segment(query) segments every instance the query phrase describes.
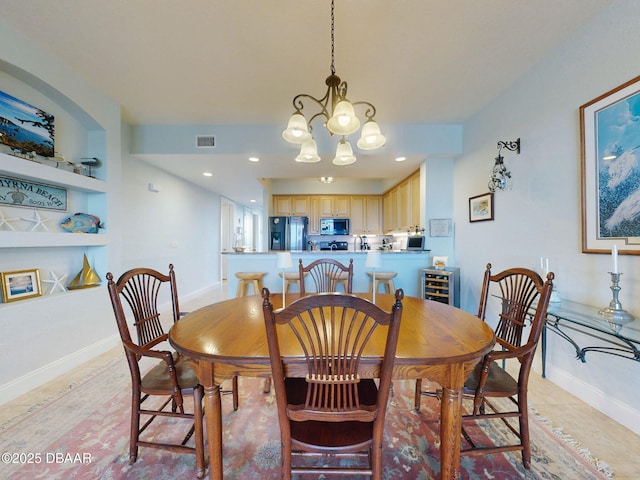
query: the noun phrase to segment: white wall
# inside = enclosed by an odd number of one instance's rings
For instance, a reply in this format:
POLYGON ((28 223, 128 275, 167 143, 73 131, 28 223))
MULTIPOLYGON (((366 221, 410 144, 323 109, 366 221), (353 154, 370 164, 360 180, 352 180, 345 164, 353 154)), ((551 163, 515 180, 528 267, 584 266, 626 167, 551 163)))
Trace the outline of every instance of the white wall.
MULTIPOLYGON (((176 271, 179 292, 182 297, 220 284, 220 219, 221 197, 185 181, 132 156, 126 155, 123 160, 122 173, 122 271, 143 266, 167 272, 169 263, 173 263, 176 271), (160 191, 156 192, 148 190, 150 182, 160 191)), ((117 277, 122 272, 114 273, 117 277)))
MULTIPOLYGON (((496 271, 516 265, 534 267, 540 256, 549 257, 561 298, 601 307, 607 306, 611 298, 609 270, 611 263, 609 255, 581 254, 581 197, 579 107, 602 94, 640 74, 640 28, 640 3, 635 0, 618 0, 606 9, 503 94, 465 124, 465 154, 455 163, 454 202, 456 225, 456 259, 462 275, 461 305, 472 313, 477 310, 480 280, 486 263, 491 261, 496 271), (468 198, 486 192, 490 168, 497 153, 496 141, 516 140, 521 137, 521 155, 503 151, 505 162, 513 173, 513 191, 495 194, 495 220, 470 224, 468 220, 468 198)), ((588 353, 586 364, 575 360, 575 349, 554 335, 550 335, 548 366, 548 377, 616 419, 640 432, 640 407, 637 402, 640 391, 640 363, 597 353, 588 353)), ((624 255, 619 259, 622 275, 620 300, 625 308, 640 318, 640 303, 636 300, 640 285, 639 256, 624 255)))

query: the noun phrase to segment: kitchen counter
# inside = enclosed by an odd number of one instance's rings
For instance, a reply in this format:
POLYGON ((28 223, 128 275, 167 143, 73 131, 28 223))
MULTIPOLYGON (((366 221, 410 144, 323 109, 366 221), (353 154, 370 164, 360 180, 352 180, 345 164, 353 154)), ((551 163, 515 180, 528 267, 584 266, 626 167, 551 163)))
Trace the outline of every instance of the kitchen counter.
MULTIPOLYGON (((312 254, 316 255, 327 254, 358 255, 365 255, 369 252, 365 250, 359 250, 355 251, 351 250, 308 250, 304 251, 291 251, 292 260, 297 254, 312 254)), ((230 255, 273 255, 279 252, 277 251, 248 251, 242 252, 228 251, 221 254, 230 255)), ((383 255, 390 254, 414 254, 421 255, 428 254, 430 250, 419 251, 397 250, 393 250, 385 251, 379 250, 383 255)))
MULTIPOLYGON (((276 251, 267 251, 263 252, 222 252, 226 255, 227 265, 227 277, 229 296, 235 296, 238 281, 235 276, 235 272, 268 272, 263 279, 264 285, 272 292, 282 292, 282 280, 276 267, 276 251)), ((376 271, 383 272, 398 272, 394 282, 396 288, 402 288, 407 296, 419 296, 419 269, 430 267, 430 250, 424 251, 381 251, 382 267, 376 271)), ((367 250, 351 251, 335 251, 316 250, 314 251, 291 251, 292 267, 285 270, 285 272, 297 272, 299 259, 306 265, 320 258, 332 258, 346 265, 352 257, 354 266, 353 292, 368 292, 370 279, 367 273, 373 271, 365 266, 367 250)))

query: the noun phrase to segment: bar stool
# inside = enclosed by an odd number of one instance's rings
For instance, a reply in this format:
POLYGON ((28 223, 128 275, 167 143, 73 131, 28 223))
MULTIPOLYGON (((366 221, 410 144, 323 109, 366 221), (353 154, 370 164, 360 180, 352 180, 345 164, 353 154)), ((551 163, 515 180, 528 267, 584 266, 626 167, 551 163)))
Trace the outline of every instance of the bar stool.
MULTIPOLYGON (((299 272, 284 272, 285 284, 285 292, 288 293, 289 291, 289 286, 293 285, 299 288, 299 283, 300 279, 299 272)), ((283 272, 279 272, 280 279, 282 278, 283 272)), ((305 278, 309 273, 305 273, 305 278)))
MULTIPOLYGON (((348 291, 348 275, 350 275, 346 272, 340 272, 336 277, 335 285, 336 287, 340 284, 342 285, 345 293, 349 292, 348 291)), ((336 290, 337 292, 337 287, 336 290)))
POLYGON ((263 286, 262 278, 266 275, 266 272, 238 272, 234 274, 239 280, 237 289, 236 293, 236 297, 247 296, 247 291, 250 284, 253 287, 254 295, 260 295, 262 290, 263 286))
MULTIPOLYGON (((375 272, 375 284, 376 293, 378 293, 380 285, 384 285, 384 289, 385 293, 391 294, 395 292, 395 288, 393 280, 397 275, 397 272, 375 272)), ((373 293, 374 286, 373 283, 373 272, 367 272, 367 274, 370 278, 370 284, 369 293, 373 293)))

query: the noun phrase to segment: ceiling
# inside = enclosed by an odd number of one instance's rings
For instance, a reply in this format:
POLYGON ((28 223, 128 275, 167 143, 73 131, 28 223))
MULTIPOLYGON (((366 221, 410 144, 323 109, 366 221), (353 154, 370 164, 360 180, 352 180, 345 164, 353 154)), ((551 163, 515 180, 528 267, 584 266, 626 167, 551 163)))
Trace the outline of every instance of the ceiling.
MULTIPOLYGON (((293 110, 292 99, 298 93, 324 96, 324 81, 330 72, 330 0, 61 0, 0 0, 2 19, 122 105, 123 120, 132 125, 236 125, 277 126, 274 137, 286 144, 279 136, 293 110)), ((350 100, 366 100, 376 105, 378 122, 386 135, 385 125, 420 124, 461 124, 493 100, 612 0, 491 0, 482 2, 467 0, 335 0, 335 70, 348 83, 350 100)), ((250 153, 261 158, 259 163, 248 162, 246 152, 183 156, 145 155, 143 159, 244 205, 255 196, 256 178, 302 178, 323 175, 357 178, 401 177, 414 171, 426 155, 410 155, 405 163, 393 161, 402 149, 388 134, 388 145, 350 167, 331 167, 328 154, 320 164, 296 164, 294 145, 289 156, 257 151, 250 153), (216 169, 212 179, 202 177, 203 169, 216 169)))

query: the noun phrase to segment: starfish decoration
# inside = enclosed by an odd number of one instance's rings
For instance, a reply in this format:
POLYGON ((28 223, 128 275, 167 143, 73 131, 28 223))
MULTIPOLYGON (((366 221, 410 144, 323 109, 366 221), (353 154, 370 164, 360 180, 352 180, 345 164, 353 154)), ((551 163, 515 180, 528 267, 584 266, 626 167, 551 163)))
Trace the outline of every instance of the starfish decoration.
POLYGON ((64 274, 59 277, 54 271, 50 270, 49 273, 51 278, 48 280, 43 280, 43 282, 52 284, 49 294, 50 295, 52 294, 58 289, 63 292, 67 291, 67 290, 63 283, 68 274, 64 274))
POLYGON ((34 216, 33 218, 29 218, 21 217, 21 219, 26 221, 33 222, 34 224, 30 231, 35 231, 40 225, 45 231, 49 231, 46 225, 46 222, 53 221, 53 219, 46 219, 41 217, 39 212, 38 211, 34 209, 34 216))
POLYGON ((20 220, 17 218, 6 218, 3 213, 0 209, 0 230, 5 224, 10 230, 15 231, 15 229, 9 222, 20 220))

